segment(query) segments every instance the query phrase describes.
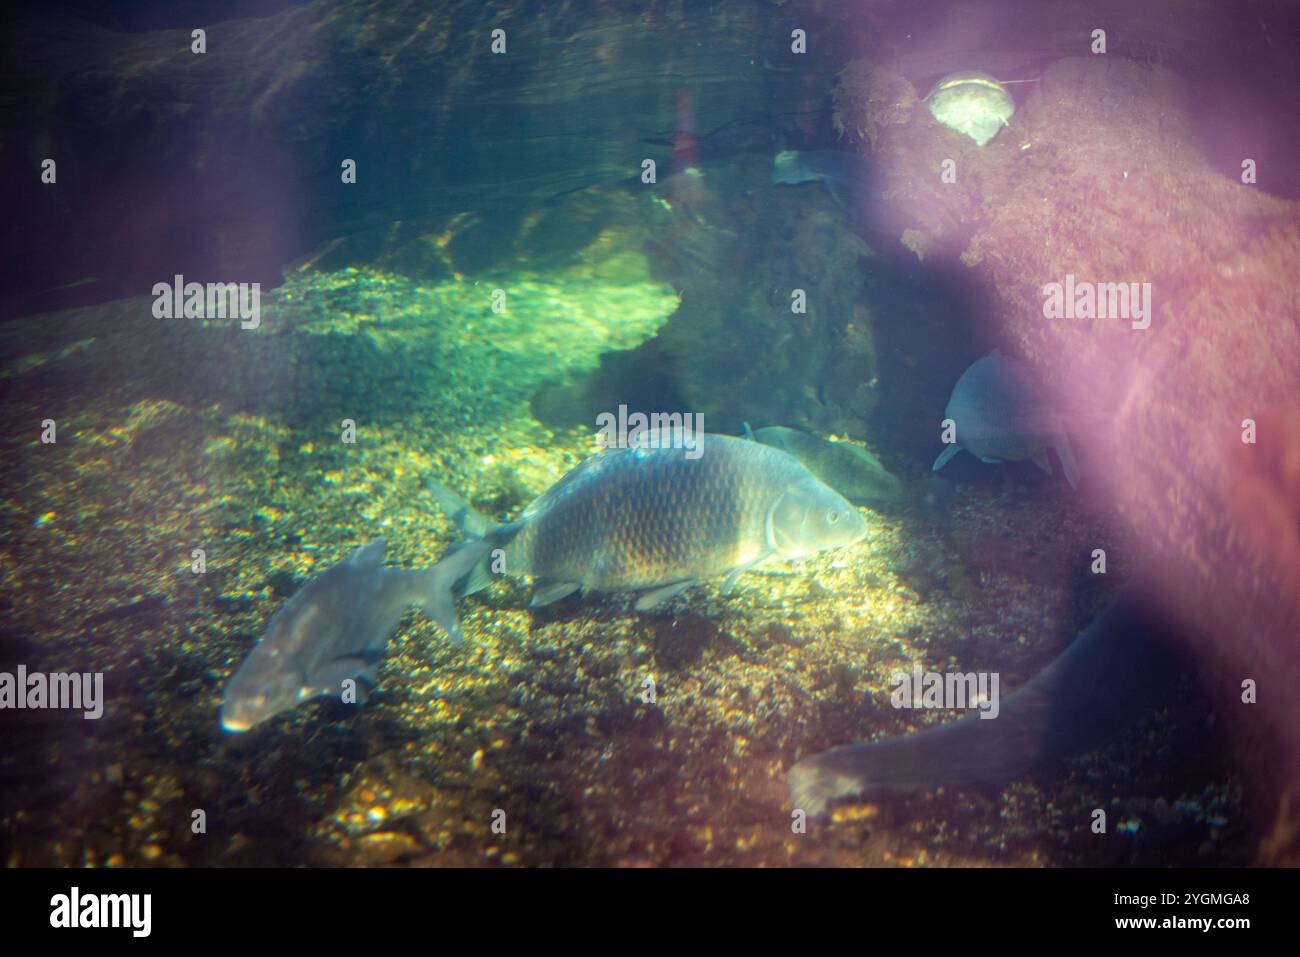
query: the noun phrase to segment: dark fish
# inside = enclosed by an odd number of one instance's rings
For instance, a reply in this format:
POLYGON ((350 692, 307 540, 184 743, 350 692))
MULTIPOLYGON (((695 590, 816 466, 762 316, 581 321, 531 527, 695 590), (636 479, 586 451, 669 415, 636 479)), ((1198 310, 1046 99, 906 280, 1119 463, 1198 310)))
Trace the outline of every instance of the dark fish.
POLYGON ((344 679, 361 679, 373 685, 375 668, 384 655, 388 638, 409 605, 421 603, 428 596, 433 571, 383 568, 385 542, 376 538, 306 584, 273 616, 262 639, 247 656, 224 690, 221 711, 222 727, 229 732, 243 732, 290 708, 317 696, 341 694, 344 679))
POLYGON ((157 595, 149 595, 143 598, 121 605, 114 606, 86 617, 83 624, 87 626, 105 623, 139 615, 167 606, 167 600, 165 596, 157 595))
POLYGON ((951 518, 952 507, 957 494, 954 484, 943 476, 931 474, 921 480, 912 491, 911 503, 921 517, 934 521, 947 520, 951 518))
POLYGON ((870 452, 856 445, 829 441, 796 429, 772 425, 747 433, 756 441, 782 450, 794 456, 821 480, 853 503, 872 507, 898 505, 906 499, 903 484, 870 452))
POLYGON ((741 574, 773 559, 794 560, 859 541, 867 532, 863 519, 843 497, 820 481, 793 456, 758 443, 728 436, 705 435, 698 458, 672 447, 635 447, 601 452, 574 468, 526 508, 516 523, 495 526, 478 516, 457 496, 441 486, 432 486, 447 511, 472 540, 453 546, 433 570, 436 579, 428 606, 432 617, 455 638, 460 636, 452 598, 484 588, 494 571, 537 579, 532 605, 548 604, 576 591, 645 591, 636 604, 638 611, 651 608, 700 581, 725 576, 728 590, 741 574))
POLYGON ((794 185, 817 181, 824 185, 835 203, 851 215, 858 215, 863 211, 867 181, 867 163, 859 154, 841 151, 787 151, 778 152, 774 158, 771 183, 782 185, 794 185))
POLYGON ((1056 451, 1071 487, 1077 487, 1077 469, 1070 442, 1064 433, 1059 415, 1047 405, 1022 365, 995 351, 974 362, 957 381, 945 409, 945 417, 955 424, 955 442, 948 445, 934 462, 932 469, 938 471, 963 448, 983 461, 991 463, 1029 459, 1050 475, 1052 470, 1047 455, 1049 446, 1056 451))
POLYGON ((862 794, 902 794, 944 786, 955 788, 1002 785, 1036 769, 1099 746, 1131 724, 1171 689, 1181 670, 1172 643, 1160 620, 1144 609, 1132 587, 1122 594, 1046 669, 1002 702, 997 720, 982 720, 975 714, 934 729, 875 742, 834 748, 799 761, 786 774, 793 805, 814 817, 823 815, 832 800, 862 794))

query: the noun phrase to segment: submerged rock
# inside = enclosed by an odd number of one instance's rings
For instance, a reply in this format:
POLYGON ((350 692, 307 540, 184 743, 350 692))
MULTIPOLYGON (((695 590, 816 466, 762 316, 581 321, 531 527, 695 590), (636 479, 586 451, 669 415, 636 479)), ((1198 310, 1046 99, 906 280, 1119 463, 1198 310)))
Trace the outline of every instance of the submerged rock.
MULTIPOLYGON (((1295 527, 1294 473, 1276 464, 1290 460, 1296 440, 1274 415, 1292 415, 1300 356, 1294 262, 1300 243, 1300 206, 1249 187, 1213 168, 1198 152, 1186 81, 1164 69, 1113 57, 1064 59, 1049 67, 1023 109, 1034 136, 1024 152, 1052 158, 1050 163, 1020 166, 1015 176, 966 176, 942 200, 913 174, 921 134, 901 125, 885 129, 876 158, 900 234, 917 233, 925 249, 945 251, 989 285, 999 331, 1063 408, 1085 410, 1072 437, 1096 487, 1088 495, 1135 538, 1147 597, 1176 621, 1200 662, 1205 683, 1225 706, 1237 753, 1252 775, 1252 799, 1282 810, 1300 789, 1300 606, 1285 596, 1295 579, 1292 548, 1266 546, 1256 502, 1266 502, 1274 529, 1295 527), (1066 321, 1044 320, 1044 282, 1073 276, 1094 283, 1149 283, 1153 291, 1149 329, 1121 316, 1066 321), (1253 707, 1240 708, 1243 681, 1265 675, 1273 693, 1253 707), (1240 464, 1249 429, 1258 426, 1248 466, 1240 464), (1171 208, 1185 226, 1169 228, 1171 208)), ((1260 850, 1261 861, 1295 861, 1294 842, 1260 850)), ((967 161, 971 171, 993 172, 1004 160, 989 152, 967 161)))
POLYGON ((1004 86, 990 75, 976 71, 964 71, 945 76, 925 98, 930 114, 940 123, 970 137, 981 147, 991 140, 1007 123, 1015 111, 1014 101, 1004 86))

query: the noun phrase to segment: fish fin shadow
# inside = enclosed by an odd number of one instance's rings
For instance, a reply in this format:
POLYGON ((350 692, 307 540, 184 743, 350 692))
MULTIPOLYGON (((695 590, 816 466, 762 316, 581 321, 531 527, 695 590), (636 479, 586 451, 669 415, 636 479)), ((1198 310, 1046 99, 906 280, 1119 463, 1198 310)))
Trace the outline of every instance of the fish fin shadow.
POLYGON ((656 588, 646 592, 639 597, 634 606, 638 612, 644 612, 657 608, 681 593, 696 583, 694 579, 688 579, 656 588))

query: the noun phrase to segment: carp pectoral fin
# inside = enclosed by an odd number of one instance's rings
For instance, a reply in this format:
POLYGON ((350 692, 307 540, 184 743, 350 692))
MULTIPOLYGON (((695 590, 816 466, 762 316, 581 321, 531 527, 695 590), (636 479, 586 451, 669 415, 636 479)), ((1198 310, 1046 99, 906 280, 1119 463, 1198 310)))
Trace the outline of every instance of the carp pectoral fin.
POLYGON ((571 582, 539 582, 530 601, 529 607, 540 607, 557 601, 571 594, 581 587, 579 583, 571 582))
POLYGON ((932 467, 932 471, 940 471, 963 447, 958 443, 953 443, 945 447, 945 448, 936 459, 932 467))
MULTIPOLYGON (((359 706, 366 705, 378 683, 372 669, 368 669, 356 675, 355 694, 355 703, 359 706)), ((340 686, 334 689, 330 693, 337 697, 341 692, 341 681, 340 686)))
POLYGON ((1046 474, 1052 475, 1053 471, 1048 456, 1046 448, 1044 447, 1037 450, 1032 458, 1035 465, 1046 474))
POLYGON ((684 580, 654 589, 643 594, 637 601, 634 606, 637 611, 646 611, 654 608, 676 596, 695 583, 693 579, 684 580))
POLYGON ((367 686, 372 687, 376 684, 374 672, 378 661, 371 656, 341 657, 328 662, 311 675, 309 697, 323 696, 340 697, 342 693, 342 684, 345 680, 352 679, 356 680, 357 695, 359 703, 364 703, 368 695, 367 686))
POLYGON ((764 553, 757 558, 750 562, 735 568, 728 574, 721 587, 721 594, 726 595, 733 593, 741 575, 752 570, 768 558, 773 553, 769 551, 764 553))

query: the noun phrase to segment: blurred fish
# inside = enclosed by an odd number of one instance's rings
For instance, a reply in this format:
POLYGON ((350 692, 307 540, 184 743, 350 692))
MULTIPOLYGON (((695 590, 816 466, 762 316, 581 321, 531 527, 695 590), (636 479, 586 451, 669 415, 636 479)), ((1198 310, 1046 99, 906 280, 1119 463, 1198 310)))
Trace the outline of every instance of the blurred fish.
POLYGON ((956 423, 955 442, 948 445, 933 463, 932 470, 939 471, 963 448, 985 462, 1031 460, 1047 474, 1053 473, 1047 454, 1048 446, 1056 451, 1067 479, 1072 487, 1077 487, 1077 468, 1070 443, 1063 430, 1059 415, 1048 407, 1021 364, 995 351, 974 362, 958 380, 945 409, 945 417, 956 423))
POLYGON ((709 228, 705 213, 716 201, 705 182, 704 173, 699 162, 699 138, 696 125, 693 95, 688 88, 680 88, 675 97, 675 127, 673 135, 673 153, 669 176, 664 179, 664 190, 669 208, 682 207, 688 214, 687 220, 703 228, 709 228))
POLYGON ((746 434, 756 441, 791 454, 809 469, 816 477, 855 504, 871 507, 899 505, 906 499, 903 484, 870 452, 855 445, 829 441, 796 429, 779 426, 766 427, 751 431, 746 423, 746 434))
POLYGON ((693 95, 690 89, 682 88, 677 91, 675 102, 675 114, 676 120, 673 138, 673 156, 672 171, 677 172, 695 168, 698 159, 699 145, 694 109, 693 95))
POLYGON ((865 522, 852 505, 786 452, 742 439, 711 434, 703 436, 703 454, 689 459, 681 448, 643 446, 602 451, 578 465, 523 510, 518 522, 494 526, 449 490, 432 482, 429 486, 469 540, 453 546, 433 570, 435 578, 427 605, 431 615, 453 638, 461 637, 452 598, 485 588, 494 572, 537 579, 531 606, 545 605, 576 591, 644 591, 635 608, 648 610, 702 580, 725 576, 724 591, 732 587, 741 574, 773 559, 794 560, 859 541, 866 534, 865 522))
POLYGON ((868 170, 866 160, 858 154, 840 151, 786 151, 775 154, 770 182, 781 185, 795 185, 810 182, 821 182, 827 189, 834 202, 851 215, 860 214, 864 205, 868 170))
POLYGON ((956 498, 956 488, 954 483, 944 477, 931 473, 923 478, 912 492, 912 504, 923 517, 932 521, 939 521, 951 518, 952 506, 956 498))
POLYGON ((965 71, 944 76, 924 99, 934 119, 946 126, 970 137, 981 147, 994 137, 1008 122, 1015 110, 1014 101, 1003 84, 990 75, 976 71, 965 71))
MULTIPOLYGON (((374 670, 384 654, 389 636, 409 605, 420 603, 428 593, 433 571, 383 568, 385 541, 376 538, 307 583, 273 616, 261 640, 248 655, 224 689, 220 721, 227 732, 243 732, 313 697, 342 694, 341 682, 350 678, 374 684, 374 670)), ((364 700, 364 685, 357 688, 364 700)))
POLYGON ((1034 770, 1102 745, 1169 694, 1183 669, 1161 617, 1144 607, 1137 588, 1128 588, 1049 667, 1001 702, 998 719, 985 722, 977 713, 933 729, 869 743, 834 748, 799 761, 786 774, 793 805, 813 817, 823 816, 833 800, 858 795, 903 794, 940 787, 964 788, 1002 785, 1034 770))

